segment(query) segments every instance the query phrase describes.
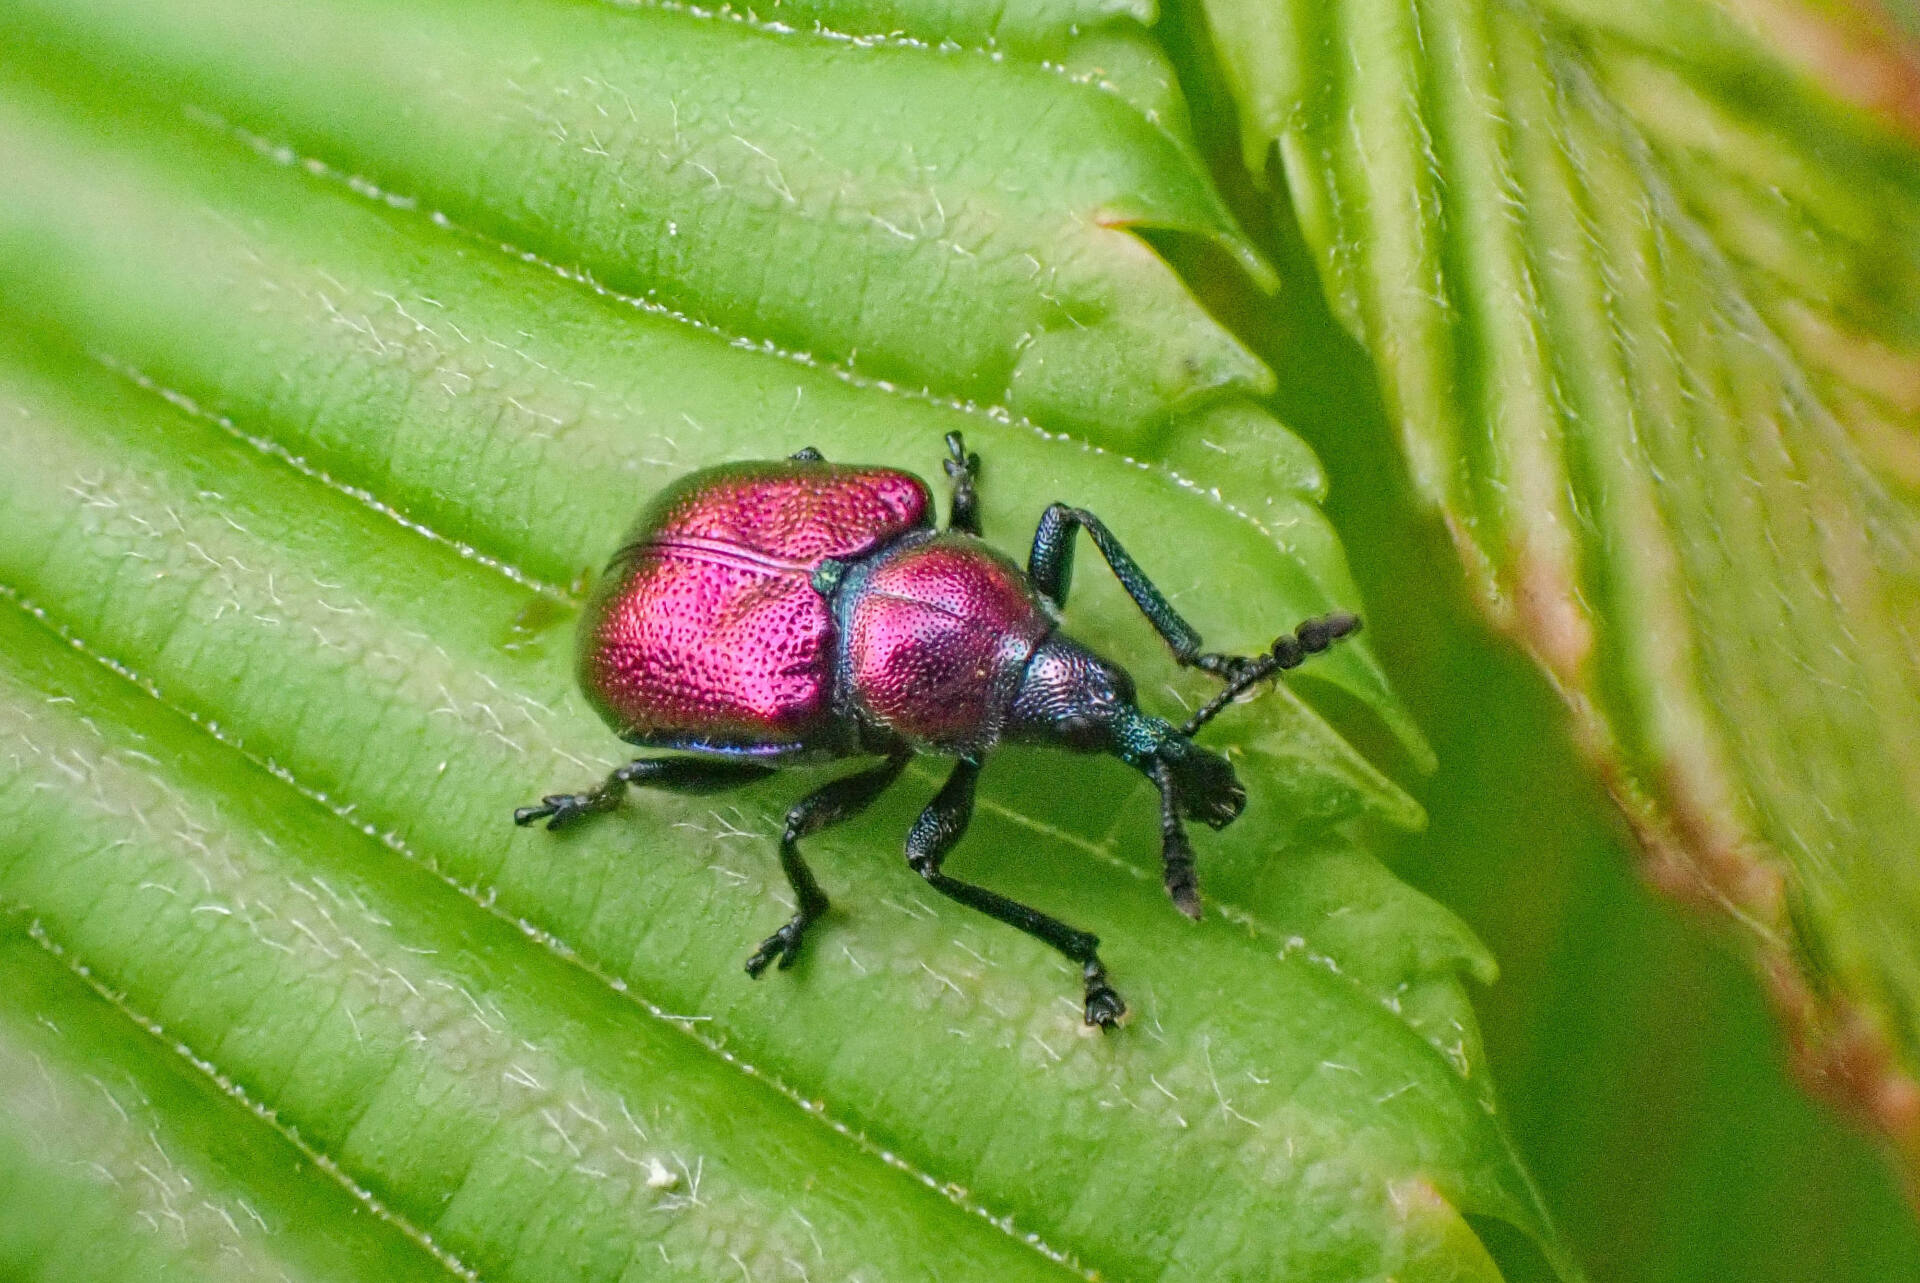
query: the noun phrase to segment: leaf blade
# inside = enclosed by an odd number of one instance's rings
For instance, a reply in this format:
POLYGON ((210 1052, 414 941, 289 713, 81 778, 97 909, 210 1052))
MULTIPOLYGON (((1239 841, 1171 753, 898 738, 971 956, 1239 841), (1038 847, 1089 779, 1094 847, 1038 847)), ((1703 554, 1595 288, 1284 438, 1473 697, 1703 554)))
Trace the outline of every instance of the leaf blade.
MULTIPOLYGON (((1145 1269, 1157 1230, 1101 1209, 1179 1205, 1172 1191, 1225 1157, 1278 1208, 1311 1172, 1367 1207, 1381 1243, 1286 1220, 1251 1240, 1237 1209, 1191 1216, 1180 1240, 1194 1261, 1311 1260, 1326 1251, 1401 1254, 1426 1234, 1420 1199, 1395 1212, 1377 1173, 1412 1171, 1444 1201, 1527 1220, 1526 1199, 1491 1119, 1448 1063, 1390 1012, 1305 957, 1263 963, 1260 944, 1220 932, 1164 933, 1169 914, 1156 887, 1114 879, 1080 883, 1081 910, 1108 931, 1107 955, 1167 1044, 1137 1040, 1122 1057, 1081 1038, 1059 965, 1022 941, 975 926, 961 949, 938 913, 926 920, 883 871, 833 860, 833 882, 851 904, 882 906, 854 922, 843 955, 821 940, 803 984, 753 985, 737 975, 735 952, 765 914, 730 882, 771 892, 765 861, 751 858, 703 808, 648 795, 632 807, 709 853, 633 860, 631 829, 615 823, 561 842, 513 829, 501 817, 532 788, 527 774, 593 770, 606 741, 582 710, 556 711, 569 682, 565 655, 512 655, 497 644, 524 592, 443 552, 388 545, 386 522, 325 494, 285 500, 318 487, 265 468, 212 428, 146 413, 134 439, 95 424, 68 394, 12 378, 9 399, 35 427, 8 442, 6 505, 20 534, 0 571, 15 588, 83 635, 116 637, 115 657, 180 705, 323 796, 352 798, 354 818, 515 918, 533 921, 662 1009, 703 1016, 703 1034, 762 1072, 858 1111, 845 1121, 878 1144, 954 1173, 1034 1219, 1043 1237, 1113 1271, 1145 1269), (163 555, 165 572, 139 593, 97 593, 102 571, 163 555), (932 1014, 969 1035, 903 1043, 897 1034, 932 1014), (156 520, 184 523, 179 541, 151 542, 156 520), (76 524, 67 485, 93 488, 76 524), (1381 1121, 1355 1133, 1340 1121, 1359 1109, 1381 1121), (1099 1118, 1098 1098, 1136 1106, 1099 1118), (1233 1083, 1230 1099, 1208 1088, 1225 1073, 1233 1083)), ((973 863, 996 888, 1043 903, 1058 897, 1079 857, 986 814, 973 863)), ((98 966, 118 948, 111 933, 88 942, 98 966)))
POLYGON ((712 1278, 734 1254, 759 1264, 820 1252, 819 1265, 850 1277, 908 1269, 937 1241, 963 1272, 1057 1279, 1068 1272, 815 1125, 772 1090, 753 1087, 671 1027, 601 988, 561 982, 571 965, 539 949, 512 949, 516 929, 447 893, 443 884, 279 785, 123 682, 85 660, 9 605, 4 704, 8 740, 31 748, 28 767, 8 781, 5 806, 18 840, 4 874, 6 899, 30 909, 46 936, 124 992, 127 1006, 217 1064, 233 1088, 260 1102, 314 1154, 355 1178, 413 1233, 444 1245, 456 1267, 504 1277, 617 1278, 629 1257, 655 1254, 670 1277, 712 1278), (77 770, 94 793, 89 806, 47 783, 77 770), (818 1178, 815 1191, 790 1180, 789 1161, 818 1178))
POLYGON ((1179 408, 1270 387, 1272 375, 1205 312, 1127 226, 1170 227, 1213 239, 1252 262, 1251 252, 1199 172, 1166 135, 1121 100, 1028 64, 772 34, 665 10, 577 5, 407 8, 344 1, 282 8, 205 1, 168 6, 13 8, 12 27, 112 76, 131 75, 476 229, 719 328, 950 397, 999 404, 1031 417, 1149 443, 1179 408), (813 271, 812 263, 858 264, 858 272, 813 271))
MULTIPOLYGON (((1124 522, 1162 514, 1193 543, 1164 555, 1166 582, 1221 644, 1260 645, 1271 616, 1342 595, 1346 567, 1317 507, 1317 467, 1276 425, 1230 400, 1219 404, 1276 443, 1272 488, 1217 474, 1263 500, 1250 517, 1195 495, 1195 483, 999 422, 692 337, 404 214, 379 214, 256 158, 232 161, 130 107, 126 140, 103 145, 97 101, 76 110, 20 85, 0 117, 0 146, 38 185, 0 213, 9 312, 132 373, 136 392, 52 349, 10 347, 0 377, 26 433, 5 444, 7 521, 24 534, 0 572, 73 642, 149 684, 254 764, 206 768, 209 778, 268 766, 335 811, 324 847, 340 819, 385 838, 394 861, 435 868, 461 888, 420 893, 464 924, 478 896, 522 929, 500 968, 552 969, 547 947, 591 963, 593 980, 688 1016, 702 1054, 793 1086, 795 1104, 891 1152, 1076 1261, 1116 1272, 1200 1277, 1284 1270, 1493 1277, 1461 1211, 1508 1216, 1545 1236, 1537 1201, 1500 1135, 1458 971, 1490 975, 1490 959, 1455 918, 1407 892, 1341 834, 1293 835, 1270 801, 1298 802, 1322 826, 1366 815, 1412 823, 1418 812, 1300 701, 1278 695, 1229 725, 1271 807, 1229 834, 1240 928, 1184 934, 1152 882, 1153 848, 1083 807, 1061 828, 1011 790, 982 816, 967 852, 995 886, 1052 905, 1074 888, 1155 1029, 1122 1058, 1077 1039, 1070 978, 1026 942, 919 904, 900 870, 849 868, 845 853, 896 854, 857 830, 818 843, 851 912, 796 985, 747 985, 735 955, 774 908, 752 900, 777 882, 753 839, 777 814, 753 796, 736 809, 635 798, 647 825, 611 824, 569 840, 511 832, 502 817, 532 793, 606 766, 607 737, 573 702, 562 638, 571 575, 662 477, 739 449, 770 455, 768 422, 793 426, 796 395, 830 453, 908 461, 950 425, 990 448, 989 519, 996 531, 1056 476, 1124 522), (689 453, 655 458, 638 430, 700 408, 689 453), (1260 903, 1260 859, 1301 847, 1302 866, 1260 903), (415 302, 447 308, 458 341, 425 343, 415 302), (154 392, 227 418, 224 429, 161 410, 154 392), (434 381, 457 370, 488 384, 465 404, 434 381), (419 540, 389 519, 395 511, 465 545, 419 540), (681 360, 687 400, 649 405, 681 360), (1087 854, 1148 877, 1084 877, 1087 854), (133 307, 113 291, 136 274, 151 291, 133 307), (407 295, 409 276, 435 281, 434 300, 407 295), (789 1026, 803 1015, 823 1033, 819 1046, 789 1026)), ((499 1175, 449 1222, 459 1249, 509 1278, 605 1273, 623 1233, 586 1198, 560 1199, 520 1245, 482 1211, 504 1199, 526 1226, 528 1185, 499 1175)), ((274 1096, 309 1118, 363 1108, 365 1079, 318 1058, 274 1069, 274 1096)), ((408 1145, 367 1141, 350 1155, 356 1169, 406 1184, 413 1207, 434 1210, 435 1178, 401 1172, 408 1145)), ((1073 613, 1096 637, 1141 631, 1115 590, 1088 584, 1073 613)), ((1388 719, 1396 706, 1364 650, 1350 649, 1327 670, 1388 719)), ((728 1176, 737 1217, 785 1174, 748 1157, 728 1176)), ((908 1212, 900 1243, 956 1232, 945 1211, 908 1212)), ((86 948, 105 970, 134 967, 129 941, 106 934, 86 948)), ((842 1185, 887 1202, 887 1182, 853 1162, 842 1185)), ((868 829, 897 834, 910 814, 892 803, 868 829)), ((179 1019, 178 994, 157 988, 142 1000, 179 1019)), ((449 1107, 433 1117, 455 1134, 477 1119, 449 1107)), ((588 1038, 579 1059, 599 1064, 618 1052, 588 1038)), ((218 1040, 228 1022, 201 1012, 200 1039, 218 1040)), ((47 911, 84 916, 31 887, 47 911)), ((999 1251, 962 1233, 981 1262, 999 1251)))

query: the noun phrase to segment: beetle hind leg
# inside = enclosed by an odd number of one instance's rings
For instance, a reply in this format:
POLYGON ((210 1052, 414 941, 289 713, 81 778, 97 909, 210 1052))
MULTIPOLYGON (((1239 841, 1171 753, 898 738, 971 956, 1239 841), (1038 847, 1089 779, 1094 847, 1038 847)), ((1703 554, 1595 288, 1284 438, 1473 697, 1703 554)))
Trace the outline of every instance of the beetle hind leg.
POLYGON ((567 829, 587 817, 617 808, 630 785, 690 794, 712 793, 742 786, 773 773, 773 768, 755 763, 694 758, 637 759, 613 771, 598 787, 583 793, 546 795, 538 805, 519 808, 513 813, 514 823, 523 827, 545 819, 550 830, 567 829))
POLYGON ((831 906, 797 847, 800 839, 827 826, 854 817, 869 806, 900 776, 911 756, 901 752, 876 767, 832 781, 794 804, 787 814, 779 849, 781 867, 795 896, 796 910, 788 922, 762 942, 746 963, 746 972, 757 979, 770 964, 785 970, 794 963, 807 928, 831 906))
POLYGON ((944 858, 963 835, 970 821, 980 763, 963 758, 933 801, 923 811, 907 837, 908 864, 936 891, 1040 940, 1081 965, 1084 988, 1084 1023, 1107 1031, 1114 1027, 1128 1008, 1108 982, 1106 970, 1098 955, 1099 938, 998 893, 945 875, 940 869, 944 858))

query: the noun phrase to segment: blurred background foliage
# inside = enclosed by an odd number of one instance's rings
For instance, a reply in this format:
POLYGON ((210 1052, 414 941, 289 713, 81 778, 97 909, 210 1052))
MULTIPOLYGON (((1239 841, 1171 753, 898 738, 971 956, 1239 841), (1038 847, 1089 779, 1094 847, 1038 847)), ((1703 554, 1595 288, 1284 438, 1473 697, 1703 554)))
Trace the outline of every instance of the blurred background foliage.
MULTIPOLYGON (((1363 353, 1331 325, 1286 333, 1300 359, 1284 367, 1283 414, 1318 446, 1336 482, 1329 499, 1379 623, 1374 639, 1421 724, 1432 729, 1440 769, 1415 790, 1431 817, 1427 832, 1395 845, 1394 870, 1465 917, 1501 960, 1500 980, 1473 995, 1511 1127, 1562 1228, 1594 1278, 1651 1283, 1684 1280, 1907 1279, 1920 1270, 1920 1231, 1885 1143, 1796 1078, 1778 1021, 1733 930, 1713 914, 1663 898, 1638 872, 1643 853, 1567 732, 1563 704, 1537 671, 1481 621, 1444 530, 1416 516, 1363 353), (1376 432, 1351 432, 1356 416, 1375 419, 1376 432)), ((1289 281, 1312 271, 1303 253, 1283 257, 1289 281)))
MULTIPOLYGON (((1876 1117, 1871 1090, 1886 1053, 1871 1053, 1857 1080, 1821 1054, 1800 1010, 1781 1011, 1777 975, 1757 983, 1749 926, 1700 905, 1696 874, 1676 873, 1634 836, 1569 730, 1563 692, 1470 618, 1487 611, 1528 646, 1528 623, 1452 553, 1479 538, 1412 515, 1420 508, 1370 356, 1316 299, 1326 265, 1293 223, 1280 161, 1246 145, 1220 77, 1205 72, 1186 81, 1220 180, 1282 266, 1279 297, 1259 301, 1196 260, 1189 271, 1220 286, 1213 303, 1270 342, 1261 349, 1282 373, 1275 406, 1328 461, 1332 512, 1388 632, 1374 635, 1443 763, 1419 794, 1433 822, 1393 867, 1466 917, 1501 957, 1501 982, 1475 996, 1512 1124, 1555 1213, 1595 1276, 1640 1279, 1912 1278, 1920 1263, 1912 1216, 1912 1135, 1905 1105, 1876 1117)), ((1619 105, 1666 145, 1695 216, 1727 245, 1758 305, 1789 332, 1815 314, 1846 340, 1802 351, 1824 394, 1895 497, 1910 493, 1910 452, 1920 426, 1912 209, 1920 59, 1906 6, 1736 3, 1727 5, 1551 6, 1600 65, 1662 64, 1668 76, 1609 79, 1619 105), (1797 182, 1826 185, 1843 206, 1875 208, 1844 235, 1808 210, 1797 182)), ((1909 802, 1875 843, 1895 881, 1912 877, 1916 837, 1909 802)), ((1193 16, 1170 33, 1180 65, 1217 69, 1215 34, 1193 16)), ((1883 1027, 1905 1042, 1911 1011, 1895 1005, 1883 1027)), ((1522 113, 1504 118, 1517 131, 1547 128, 1522 113)), ((1884 550, 1902 566, 1910 529, 1884 550)), ((1860 841, 1842 814, 1841 841, 1860 841)))
MULTIPOLYGON (((1593 772, 1595 744, 1569 732, 1564 680, 1520 661, 1502 630, 1538 655, 1542 641, 1510 585, 1487 584, 1485 538, 1443 489, 1414 484, 1396 434, 1417 459, 1426 446, 1381 402, 1377 363, 1317 297, 1329 265, 1294 223, 1286 170, 1239 128, 1266 106, 1235 101, 1205 17, 1177 8, 1163 32, 1185 68, 1200 133, 1237 211, 1281 264, 1282 290, 1266 299, 1239 288, 1203 255, 1185 265, 1281 373, 1276 409, 1318 449, 1333 481, 1329 504, 1385 630, 1374 636, 1422 725, 1433 730, 1441 771, 1416 791, 1433 823, 1392 861, 1397 872, 1466 916, 1502 960, 1502 980, 1475 997, 1516 1135, 1582 1261, 1600 1278, 1906 1278, 1920 1275, 1920 1240, 1913 1229, 1913 1116, 1898 1052, 1891 1089, 1875 1095, 1888 1052, 1825 1045, 1798 998, 1781 999, 1780 958, 1756 960, 1752 926, 1700 894, 1701 875, 1640 840, 1593 772), (1417 517, 1422 497, 1443 507, 1455 525, 1417 517)), ((1743 278, 1752 301, 1801 345, 1796 354, 1888 495, 1910 503, 1913 443, 1920 437, 1920 311, 1915 302, 1914 182, 1920 179, 1920 51, 1906 5, 1735 3, 1487 6, 1534 20, 1601 68, 1615 106, 1653 139, 1695 218, 1743 278)), ((1910 791, 1875 838, 1840 812, 1837 840, 1867 847, 1891 882, 1855 881, 1852 899, 1876 903, 1920 867, 1910 791)), ((1876 545, 1897 576, 1909 563, 1913 528, 1895 516, 1876 545)), ((1874 1019, 1896 1043, 1911 1037, 1912 1011, 1899 996, 1874 1019)), ((1342 21, 1291 16, 1271 20, 1330 41, 1342 21)), ((1420 57, 1441 64, 1446 20, 1421 32, 1420 57)), ((1328 66, 1351 56, 1311 41, 1293 51, 1328 66)), ((1920 670, 1912 631, 1899 630, 1895 662, 1920 670)), ((1516 132, 1551 128, 1518 112, 1493 117, 1516 132)), ((1866 753, 1902 755, 1907 728, 1866 753)), ((1901 951, 1917 939, 1910 925, 1892 936, 1901 951)), ((1402 336, 1381 350, 1419 354, 1402 336)), ((1436 191, 1458 185, 1440 162, 1436 191)), ((1833 627, 1814 612, 1801 626, 1833 627)))

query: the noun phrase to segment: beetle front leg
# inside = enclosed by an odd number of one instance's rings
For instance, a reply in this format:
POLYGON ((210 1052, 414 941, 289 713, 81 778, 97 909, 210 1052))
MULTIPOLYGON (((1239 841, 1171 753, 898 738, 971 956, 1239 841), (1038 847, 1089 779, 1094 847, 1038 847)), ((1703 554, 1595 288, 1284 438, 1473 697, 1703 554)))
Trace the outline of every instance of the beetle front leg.
POLYGON ((1162 856, 1164 886, 1177 908, 1189 918, 1198 921, 1202 916, 1194 854, 1181 820, 1174 776, 1171 767, 1164 761, 1157 761, 1153 770, 1153 778, 1161 797, 1162 856))
POLYGON ((912 755, 900 752, 875 768, 834 780, 794 804, 788 811, 778 853, 782 869, 795 895, 796 910, 787 923, 763 941, 746 963, 747 974, 756 978, 773 962, 784 970, 793 964, 807 928, 830 907, 830 902, 811 873, 798 848, 799 839, 830 825, 852 818, 873 803, 900 775, 912 755))
POLYGON ((951 899, 982 912, 1044 942, 1081 965, 1084 984, 1084 1023, 1107 1030, 1115 1026, 1126 1010, 1126 1004, 1108 983, 1106 971, 1097 954, 1099 939, 1018 902, 978 886, 949 877, 940 870, 945 856, 966 832, 971 816, 980 764, 977 759, 963 757, 937 795, 916 820, 907 840, 908 864, 936 890, 951 899))
POLYGON ((1197 631, 1180 615, 1099 518, 1088 511, 1057 502, 1046 509, 1037 527, 1029 558, 1028 577, 1034 588, 1063 608, 1071 585, 1076 531, 1084 528, 1126 592, 1183 664, 1209 667, 1200 651, 1201 639, 1197 631))
POLYGON ((539 805, 519 808, 513 814, 514 823, 522 827, 546 818, 549 830, 566 828, 589 816, 617 808, 629 785, 690 794, 705 794, 743 786, 773 773, 773 768, 755 763, 694 758, 637 759, 611 772, 602 784, 586 793, 546 795, 539 805))

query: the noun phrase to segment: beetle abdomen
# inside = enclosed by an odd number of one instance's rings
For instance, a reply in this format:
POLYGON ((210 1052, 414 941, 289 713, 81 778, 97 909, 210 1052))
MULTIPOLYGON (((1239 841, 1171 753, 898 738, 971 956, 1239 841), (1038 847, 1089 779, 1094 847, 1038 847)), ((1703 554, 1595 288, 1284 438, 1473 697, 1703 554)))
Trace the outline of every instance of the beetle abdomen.
POLYGON ((601 581, 581 622, 579 666, 583 688, 601 716, 622 736, 634 742, 762 753, 801 752, 844 736, 832 703, 834 623, 826 602, 811 584, 812 573, 828 558, 856 560, 909 531, 930 525, 930 500, 924 484, 908 474, 879 468, 843 468, 820 462, 782 461, 731 465, 692 474, 668 489, 641 517, 601 581))
POLYGON ((943 752, 964 753, 985 749, 996 740, 1021 675, 1035 648, 1054 627, 1017 566, 974 537, 944 534, 888 553, 848 588, 841 611, 847 687, 863 716, 922 746, 943 752))

